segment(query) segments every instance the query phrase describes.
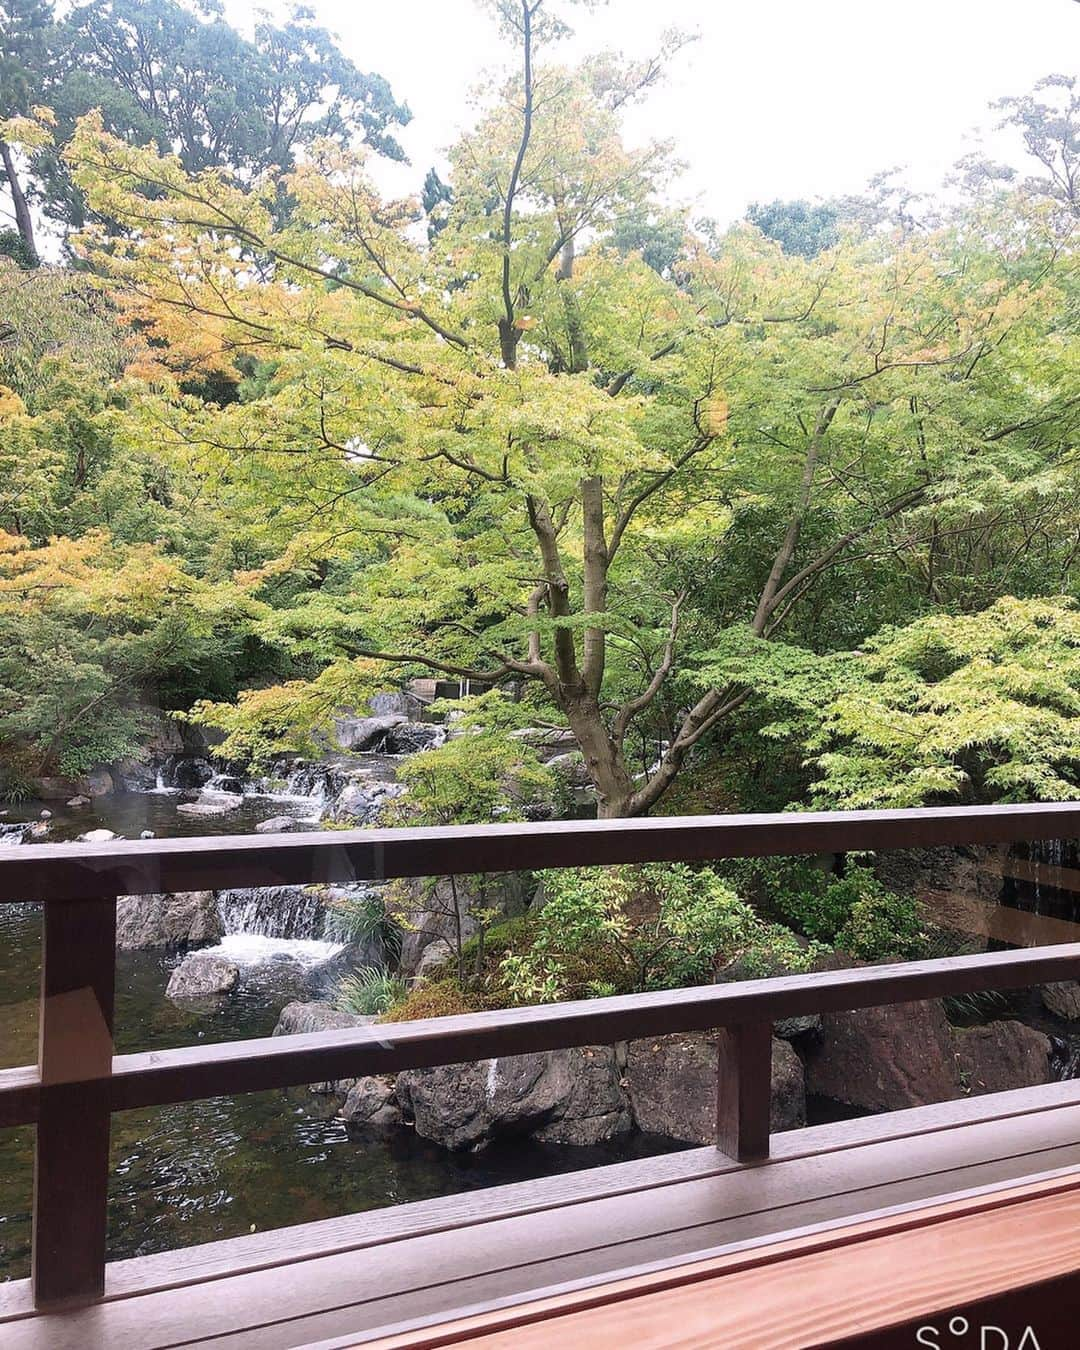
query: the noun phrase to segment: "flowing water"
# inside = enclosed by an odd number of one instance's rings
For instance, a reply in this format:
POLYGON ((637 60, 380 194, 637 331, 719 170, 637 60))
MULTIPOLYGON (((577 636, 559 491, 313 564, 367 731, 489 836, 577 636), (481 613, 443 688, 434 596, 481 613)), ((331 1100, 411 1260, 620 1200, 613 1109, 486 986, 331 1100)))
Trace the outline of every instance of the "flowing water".
MULTIPOLYGON (((116 1259, 589 1166, 677 1146, 645 1137, 609 1148, 573 1149, 522 1141, 476 1154, 454 1155, 404 1129, 386 1140, 352 1133, 334 1116, 337 1100, 301 1089, 244 1095, 118 1114, 113 1117, 108 1254, 116 1259)), ((341 946, 318 899, 298 887, 221 892, 220 905, 226 932, 219 949, 242 967, 241 987, 214 1009, 194 1011, 166 1000, 163 992, 179 956, 147 951, 118 952, 116 1042, 120 1053, 269 1035, 285 1002, 319 993, 319 972, 341 946)), ((162 836, 250 832, 259 821, 287 813, 306 823, 317 818, 336 780, 313 770, 299 783, 276 785, 272 795, 246 794, 238 808, 216 818, 187 817, 175 810, 180 799, 165 783, 157 791, 113 796, 80 809, 36 802, 10 807, 0 821, 0 847, 34 847, 20 842, 26 825, 50 809, 49 840, 71 839, 91 828, 107 828, 131 839, 147 828, 162 836), (295 790, 301 785, 315 790, 308 798, 295 790)), ((36 1055, 41 916, 36 905, 0 905, 0 1068, 29 1063, 36 1055)), ((28 1275, 33 1147, 32 1130, 0 1130, 0 1280, 28 1275)), ((380 757, 370 756, 373 779, 388 772, 380 757)))

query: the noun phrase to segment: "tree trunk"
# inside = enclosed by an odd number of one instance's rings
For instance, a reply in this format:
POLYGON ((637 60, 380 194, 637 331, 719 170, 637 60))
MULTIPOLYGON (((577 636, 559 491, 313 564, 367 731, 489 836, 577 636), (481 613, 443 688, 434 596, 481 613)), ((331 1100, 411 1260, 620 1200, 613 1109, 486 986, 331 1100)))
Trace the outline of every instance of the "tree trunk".
POLYGON ((7 142, 0 140, 0 155, 12 200, 18 232, 31 261, 35 264, 38 258, 35 242, 31 212, 19 181, 11 149, 7 142))

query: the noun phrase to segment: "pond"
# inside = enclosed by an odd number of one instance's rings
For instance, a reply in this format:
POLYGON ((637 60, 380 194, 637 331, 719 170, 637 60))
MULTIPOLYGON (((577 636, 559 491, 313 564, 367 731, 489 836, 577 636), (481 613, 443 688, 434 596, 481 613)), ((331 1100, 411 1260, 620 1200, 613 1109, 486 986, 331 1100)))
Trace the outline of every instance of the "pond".
MULTIPOLYGON (((121 1113, 113 1117, 108 1248, 111 1260, 591 1166, 685 1146, 643 1135, 609 1148, 560 1148, 526 1140, 472 1154, 452 1154, 404 1129, 386 1139, 354 1134, 335 1115, 337 1101, 299 1088, 121 1113)), ((187 1010, 163 997, 176 957, 148 951, 120 951, 117 962, 116 1044, 120 1053, 269 1035, 285 1002, 307 996, 314 960, 333 951, 331 944, 278 939, 257 933, 226 936, 232 958, 245 966, 240 990, 211 1012, 187 1010)), ((91 808, 69 809, 33 802, 9 809, 2 821, 36 820, 43 809, 51 809, 50 839, 72 838, 89 828, 106 827, 129 838, 149 828, 159 835, 249 832, 259 821, 286 811, 308 820, 317 806, 309 799, 247 796, 242 807, 209 823, 176 813, 177 797, 152 792, 102 799, 91 808)), ((41 916, 36 905, 0 906, 0 1068, 29 1063, 36 1057, 41 916)), ((33 1131, 28 1128, 0 1131, 0 1280, 29 1274, 33 1131)))

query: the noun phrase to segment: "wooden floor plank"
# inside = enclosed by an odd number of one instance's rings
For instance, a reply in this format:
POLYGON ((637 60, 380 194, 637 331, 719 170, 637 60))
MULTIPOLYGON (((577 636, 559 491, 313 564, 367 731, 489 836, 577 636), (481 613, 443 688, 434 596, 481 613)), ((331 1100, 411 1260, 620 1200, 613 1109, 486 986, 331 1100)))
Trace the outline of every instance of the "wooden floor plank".
MULTIPOLYGON (((460 1335, 397 1337, 368 1343, 369 1350, 418 1350, 453 1345, 465 1350, 548 1350, 553 1341, 600 1350, 624 1350, 630 1330, 635 1350, 761 1350, 802 1350, 860 1336, 1019 1288, 1075 1272, 1080 1265, 1080 1193, 1075 1188, 1013 1205, 1005 1223, 998 1212, 965 1215, 895 1233, 866 1237, 842 1248, 795 1255, 748 1270, 701 1279, 675 1287, 618 1296, 615 1302, 563 1312, 554 1307, 543 1320, 460 1335)), ((1049 1308, 1044 1332, 1052 1329, 1049 1308)))
POLYGON ((647 1195, 620 1195, 570 1208, 479 1222, 467 1232, 438 1233, 169 1291, 118 1299, 69 1316, 9 1322, 0 1333, 11 1350, 75 1350, 104 1338, 129 1350, 178 1344, 245 1345, 270 1350, 368 1327, 372 1334, 409 1316, 432 1316, 508 1293, 534 1291, 576 1278, 605 1275, 654 1260, 678 1259, 725 1244, 748 1243, 784 1230, 847 1220, 868 1210, 928 1199, 987 1183, 1003 1184, 1034 1171, 1080 1164, 1080 1107, 1068 1106, 1028 1117, 956 1127, 898 1146, 890 1141, 669 1185, 647 1195))

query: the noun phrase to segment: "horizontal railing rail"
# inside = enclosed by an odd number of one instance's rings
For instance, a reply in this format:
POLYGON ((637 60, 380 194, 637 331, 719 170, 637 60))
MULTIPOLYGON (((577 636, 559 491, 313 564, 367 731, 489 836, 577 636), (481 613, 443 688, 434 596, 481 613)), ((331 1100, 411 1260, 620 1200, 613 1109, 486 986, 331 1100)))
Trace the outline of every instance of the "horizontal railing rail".
POLYGON ((712 816, 333 831, 277 836, 232 836, 79 844, 37 845, 0 852, 0 902, 72 900, 248 886, 326 883, 660 861, 705 861, 725 858, 829 853, 1070 838, 1080 833, 1080 804, 1055 804, 712 816))
POLYGON ((45 902, 39 1065, 0 1071, 0 1126, 36 1125, 33 1278, 38 1306, 91 1301, 103 1291, 110 1117, 116 1111, 365 1075, 690 1031, 716 1030, 718 1038, 717 1146, 739 1161, 758 1162, 769 1155, 771 1026, 783 1018, 1080 978, 1080 943, 857 968, 327 1032, 113 1055, 116 896, 274 884, 351 881, 538 868, 1030 841, 1080 836, 1080 805, 1053 805, 498 825, 434 829, 328 832, 274 839, 238 837, 23 847, 0 856, 0 902, 45 902))

